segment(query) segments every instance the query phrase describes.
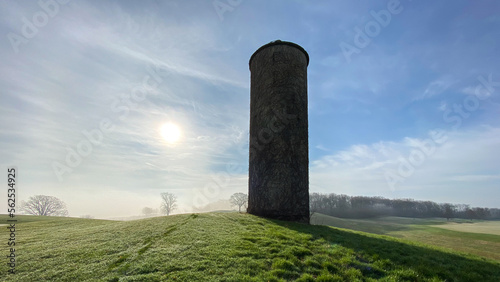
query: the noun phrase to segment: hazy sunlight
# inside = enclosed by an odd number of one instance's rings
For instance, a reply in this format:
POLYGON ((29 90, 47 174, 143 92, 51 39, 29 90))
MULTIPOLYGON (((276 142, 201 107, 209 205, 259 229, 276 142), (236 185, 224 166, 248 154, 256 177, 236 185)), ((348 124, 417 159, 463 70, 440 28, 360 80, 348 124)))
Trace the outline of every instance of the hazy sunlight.
POLYGON ((180 128, 176 125, 172 123, 165 123, 161 126, 160 131, 160 133, 164 140, 169 143, 172 144, 176 143, 180 138, 181 137, 181 133, 180 128))

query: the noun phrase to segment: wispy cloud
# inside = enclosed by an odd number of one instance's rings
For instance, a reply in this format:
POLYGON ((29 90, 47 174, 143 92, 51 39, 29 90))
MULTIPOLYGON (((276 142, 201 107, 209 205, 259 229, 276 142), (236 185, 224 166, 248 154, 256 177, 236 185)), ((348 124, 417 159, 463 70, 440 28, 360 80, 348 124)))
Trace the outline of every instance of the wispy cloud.
POLYGON ((426 87, 422 94, 421 94, 414 98, 415 101, 430 98, 437 95, 441 94, 455 84, 458 81, 449 76, 444 76, 429 83, 426 87))

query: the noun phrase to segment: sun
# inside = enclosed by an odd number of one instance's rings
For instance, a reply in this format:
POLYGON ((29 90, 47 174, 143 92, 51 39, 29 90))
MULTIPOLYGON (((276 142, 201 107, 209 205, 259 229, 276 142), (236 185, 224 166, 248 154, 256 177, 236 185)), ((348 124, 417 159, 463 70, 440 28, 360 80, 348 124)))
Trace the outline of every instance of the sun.
POLYGON ((172 123, 164 123, 160 128, 160 133, 164 140, 169 143, 172 144, 176 143, 180 138, 181 136, 181 132, 180 128, 176 125, 172 123))

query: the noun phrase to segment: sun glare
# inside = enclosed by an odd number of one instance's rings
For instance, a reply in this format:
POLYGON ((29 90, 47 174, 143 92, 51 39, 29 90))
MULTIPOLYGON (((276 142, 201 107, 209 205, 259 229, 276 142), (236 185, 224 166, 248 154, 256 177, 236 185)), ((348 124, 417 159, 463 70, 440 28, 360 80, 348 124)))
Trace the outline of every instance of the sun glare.
POLYGON ((172 123, 166 123, 161 126, 160 131, 161 136, 162 136, 165 141, 171 144, 175 143, 180 139, 181 133, 181 132, 178 126, 172 123))

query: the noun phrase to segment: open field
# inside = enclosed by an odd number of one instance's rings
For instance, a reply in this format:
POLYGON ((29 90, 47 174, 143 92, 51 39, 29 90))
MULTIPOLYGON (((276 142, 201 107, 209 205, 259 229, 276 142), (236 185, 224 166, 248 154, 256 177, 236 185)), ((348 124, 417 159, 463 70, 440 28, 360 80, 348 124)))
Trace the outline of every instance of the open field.
MULTIPOLYGON (((252 215, 235 213, 208 213, 179 215, 124 222, 71 218, 20 216, 16 229, 17 242, 16 251, 16 274, 8 276, 6 263, 0 263, 0 281, 376 281, 496 281, 500 274, 500 262, 472 255, 461 254, 450 250, 402 240, 391 237, 326 226, 318 226, 264 219, 252 215)), ((8 232, 0 232, 0 242, 7 242, 8 232)), ((8 250, 4 247, 1 251, 6 254, 8 250)), ((402 219, 392 219, 398 223, 402 219)))
POLYGON ((459 223, 451 222, 453 223, 437 226, 437 227, 455 231, 464 232, 476 233, 500 235, 500 221, 483 221, 479 222, 467 222, 459 223))
POLYGON ((342 219, 320 214, 314 214, 312 221, 313 224, 319 224, 355 230, 377 234, 381 234, 412 241, 420 242, 461 252, 478 255, 483 257, 500 261, 500 221, 481 221, 471 222, 463 220, 458 220, 449 222, 442 218, 419 219, 396 217, 386 217, 370 219, 342 219))

